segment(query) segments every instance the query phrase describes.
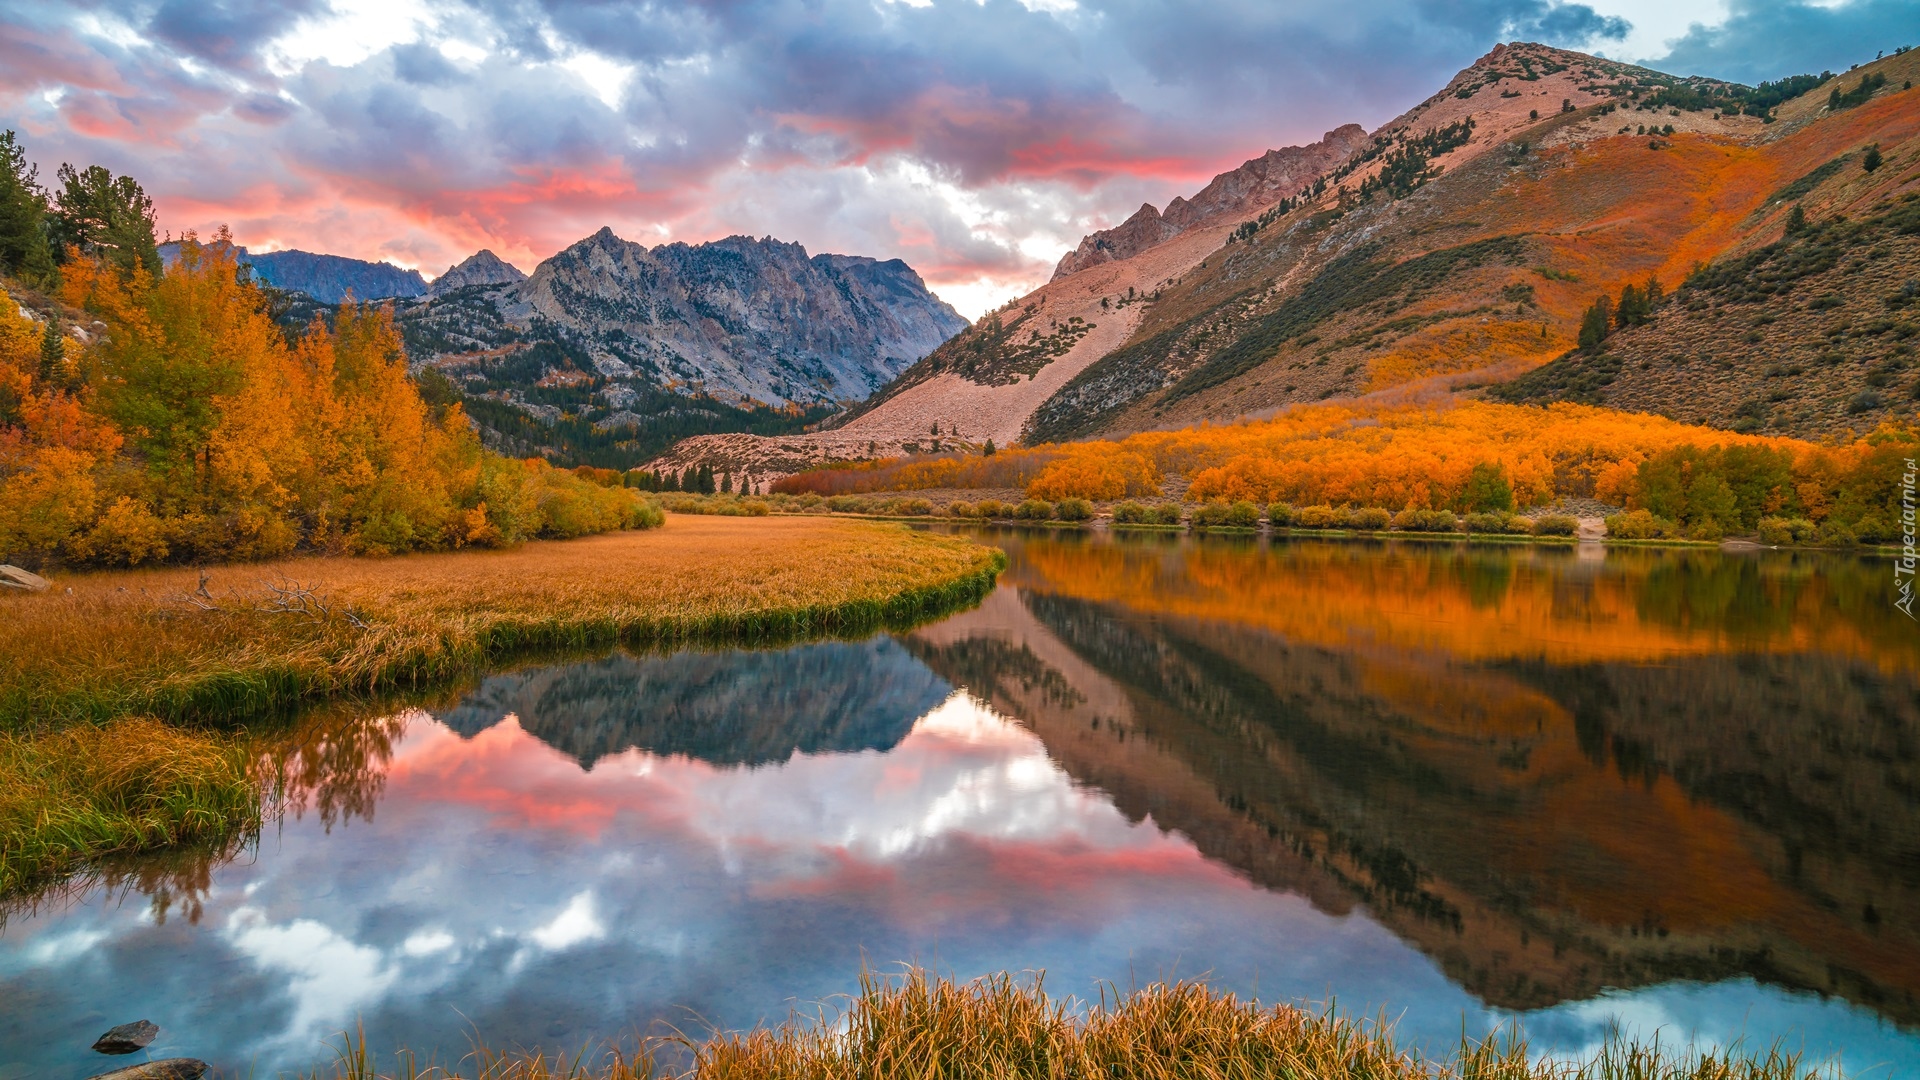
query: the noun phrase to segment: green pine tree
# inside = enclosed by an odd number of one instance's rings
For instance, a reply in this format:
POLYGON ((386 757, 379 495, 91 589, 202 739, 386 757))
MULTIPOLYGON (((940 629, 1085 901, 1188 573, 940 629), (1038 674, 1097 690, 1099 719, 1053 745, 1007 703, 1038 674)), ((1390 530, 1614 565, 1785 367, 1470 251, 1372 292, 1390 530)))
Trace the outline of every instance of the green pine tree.
POLYGON ((43 333, 41 342, 39 380, 47 387, 65 383, 66 366, 62 332, 57 315, 49 317, 43 333))
POLYGON ((1597 348, 1610 334, 1612 326, 1612 308, 1610 299, 1602 294, 1584 314, 1578 333, 1578 344, 1581 349, 1590 351, 1597 348))
POLYGON ((132 177, 115 176, 102 166, 89 166, 83 171, 63 163, 57 174, 61 185, 54 198, 52 217, 54 237, 61 257, 70 245, 86 255, 104 258, 129 274, 136 264, 157 275, 162 270, 155 237, 153 201, 132 177))
POLYGON ((1785 234, 1791 236, 1803 232, 1808 228, 1808 220, 1803 206, 1797 203, 1791 208, 1785 224, 1785 234))
POLYGON ((37 167, 28 163, 14 132, 9 129, 0 135, 0 271, 38 284, 53 276, 54 266, 46 230, 47 196, 37 181, 37 167))
POLYGON ((1878 143, 1868 145, 1863 156, 1862 165, 1866 172, 1871 173, 1877 170, 1883 163, 1883 157, 1878 143))

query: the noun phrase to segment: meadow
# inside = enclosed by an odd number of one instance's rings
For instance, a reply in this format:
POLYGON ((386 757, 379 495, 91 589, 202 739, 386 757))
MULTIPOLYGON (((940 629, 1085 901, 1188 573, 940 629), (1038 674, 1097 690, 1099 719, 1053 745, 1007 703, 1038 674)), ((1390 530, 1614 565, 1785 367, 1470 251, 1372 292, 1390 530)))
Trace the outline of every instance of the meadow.
POLYGON ((985 595, 1005 561, 1001 553, 963 538, 916 533, 892 525, 806 518, 763 520, 677 515, 668 527, 486 550, 382 558, 328 557, 229 566, 206 571, 178 567, 59 576, 47 593, 0 595, 0 826, 0 893, 71 869, 90 856, 228 835, 258 823, 259 780, 234 762, 238 726, 319 698, 369 698, 434 686, 484 666, 546 651, 721 644, 769 644, 802 637, 862 634, 909 625, 985 595))

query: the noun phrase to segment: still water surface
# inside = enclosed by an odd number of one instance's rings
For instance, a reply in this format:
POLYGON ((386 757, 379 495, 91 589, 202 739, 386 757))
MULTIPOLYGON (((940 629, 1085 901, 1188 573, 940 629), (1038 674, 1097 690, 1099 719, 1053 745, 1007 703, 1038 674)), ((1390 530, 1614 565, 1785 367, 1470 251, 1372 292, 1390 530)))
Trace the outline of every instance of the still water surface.
POLYGON ((233 1073, 269 1076, 330 1061, 326 1039, 361 1021, 372 1044, 458 1059, 475 1027, 493 1044, 570 1048, 653 1029, 753 1026, 852 988, 860 965, 915 960, 952 975, 1042 968, 1056 993, 1172 975, 1202 975, 1237 992, 1397 1016, 1402 1035, 1434 1049, 1517 1016, 1538 1044, 1579 1053, 1615 1022, 1668 1039, 1775 1039, 1879 1077, 1920 1076, 1920 633, 1892 604, 1885 563, 1845 557, 1287 541, 1268 543, 998 534, 1012 567, 982 607, 904 635, 765 651, 607 657, 498 672, 432 701, 377 716, 318 714, 262 740, 284 777, 290 813, 242 857, 136 863, 93 887, 15 904, 0 935, 0 1080, 81 1076, 104 1067, 85 1047, 108 1025, 147 1016, 164 1028, 154 1055, 193 1054, 233 1073))

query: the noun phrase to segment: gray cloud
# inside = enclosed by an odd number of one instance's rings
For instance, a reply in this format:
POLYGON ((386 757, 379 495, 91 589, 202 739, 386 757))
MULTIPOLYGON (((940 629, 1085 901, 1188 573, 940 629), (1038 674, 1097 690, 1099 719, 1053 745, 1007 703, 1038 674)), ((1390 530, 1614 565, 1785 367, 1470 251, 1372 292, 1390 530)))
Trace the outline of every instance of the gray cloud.
MULTIPOLYGON (((1070 10, 1031 9, 1017 0, 937 0, 922 7, 882 0, 431 0, 420 36, 349 64, 317 60, 291 71, 270 60, 276 42, 298 39, 301 17, 326 15, 325 0, 84 1, 79 9, 0 0, 0 114, 41 131, 28 145, 41 161, 96 160, 147 181, 170 225, 266 227, 283 241, 444 266, 480 245, 534 260, 606 223, 635 238, 705 238, 747 228, 853 253, 906 257, 939 278, 1044 276, 1044 250, 1199 184, 1267 148, 1308 141, 1340 123, 1380 124, 1425 96, 1501 39, 1534 38, 1577 48, 1622 38, 1627 24, 1586 4, 1530 0, 1360 0, 1336 5, 1268 0, 1085 0, 1070 10), (88 14, 135 29, 141 40, 93 31, 88 14), (616 101, 602 73, 609 63, 625 68, 616 101)), ((1775 63, 1757 43, 1768 34, 1805 40, 1775 43, 1812 56, 1831 39, 1835 66, 1893 42, 1854 46, 1862 30, 1913 25, 1911 4, 1861 0, 1833 10, 1737 2, 1733 22, 1676 43, 1680 63, 1727 66, 1727 57, 1752 53, 1766 78, 1810 65, 1775 63)))
POLYGON ((1830 7, 1792 0, 1731 0, 1729 18, 1721 25, 1709 28, 1696 23, 1685 36, 1673 42, 1666 56, 1648 61, 1661 69, 1683 74, 1701 74, 1750 84, 1794 74, 1846 69, 1849 65, 1868 60, 1881 50, 1891 52, 1896 46, 1920 44, 1920 5, 1910 0, 1853 0, 1830 7))

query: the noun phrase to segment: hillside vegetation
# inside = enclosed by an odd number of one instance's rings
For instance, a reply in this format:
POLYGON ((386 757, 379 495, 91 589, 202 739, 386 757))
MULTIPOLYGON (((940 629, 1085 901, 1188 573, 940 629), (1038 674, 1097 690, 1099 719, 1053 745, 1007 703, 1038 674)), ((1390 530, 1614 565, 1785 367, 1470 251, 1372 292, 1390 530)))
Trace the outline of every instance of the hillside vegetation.
POLYGON ((1897 485, 1906 459, 1920 454, 1920 428, 1890 426, 1847 444, 1825 445, 1787 438, 1740 435, 1644 415, 1569 404, 1540 408, 1468 401, 1437 408, 1421 404, 1333 404, 1296 407, 1268 420, 1003 451, 992 456, 942 455, 804 474, 780 482, 779 490, 848 491, 1022 487, 1029 498, 1108 500, 1165 494, 1180 479, 1187 499, 1471 512, 1547 506, 1571 498, 1592 499, 1646 513, 1634 522, 1645 538, 1687 535, 1704 539, 1755 532, 1764 519, 1800 520, 1830 543, 1891 541, 1897 536, 1901 510, 1897 485))
MULTIPOLYGON (((1914 182, 1920 98, 1905 88, 1920 69, 1915 53, 1893 56, 1844 76, 1810 77, 1758 89, 1682 79, 1538 46, 1518 44, 1484 59, 1445 91, 1378 133, 1371 148, 1326 176, 1292 208, 1251 221, 1229 244, 1159 295, 1125 344, 1082 372, 1035 413, 1029 439, 1037 442, 1228 418, 1292 403, 1391 391, 1444 392, 1504 381, 1561 355, 1578 343, 1580 321, 1596 297, 1654 278, 1675 286, 1701 265, 1744 256, 1780 238, 1792 206, 1804 200, 1814 222, 1885 216, 1914 182), (1575 79, 1581 96, 1555 97, 1545 110, 1532 84, 1550 77, 1575 79), (1862 167, 1874 147, 1876 171, 1862 167)), ((1913 238, 1895 225, 1866 231, 1835 223, 1807 241, 1849 232, 1838 273, 1863 273, 1875 305, 1911 277, 1913 238)), ((1782 428, 1808 434, 1872 428, 1897 404, 1890 393, 1869 409, 1824 387, 1818 401, 1787 403, 1782 428)), ((1718 394, 1690 402, 1685 418, 1730 427, 1743 398, 1718 394)), ((1826 348, 1817 335, 1763 334, 1773 353, 1809 362, 1826 348)), ((1674 393, 1674 373, 1662 371, 1665 383, 1640 395, 1612 390, 1607 402, 1641 410, 1674 393)), ((1753 342, 1723 332, 1715 360, 1753 342)), ((1663 355, 1674 350, 1651 340, 1639 352, 1663 355)))
POLYGON ((1913 339, 1920 333, 1920 193, 1912 190, 1920 174, 1920 148, 1910 134, 1920 130, 1920 103, 1885 97, 1859 110, 1864 123, 1882 114, 1910 132, 1896 149, 1881 149, 1879 141, 1846 150, 1775 192, 1758 212, 1778 220, 1778 237, 1702 266, 1685 278, 1673 298, 1637 321, 1489 393, 1507 401, 1582 401, 1747 431, 1777 431, 1808 437, 1871 427, 1890 417, 1911 416, 1920 398, 1913 339))

